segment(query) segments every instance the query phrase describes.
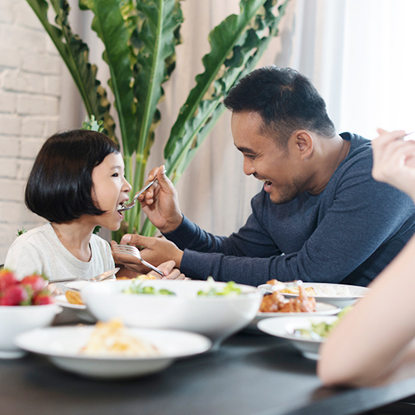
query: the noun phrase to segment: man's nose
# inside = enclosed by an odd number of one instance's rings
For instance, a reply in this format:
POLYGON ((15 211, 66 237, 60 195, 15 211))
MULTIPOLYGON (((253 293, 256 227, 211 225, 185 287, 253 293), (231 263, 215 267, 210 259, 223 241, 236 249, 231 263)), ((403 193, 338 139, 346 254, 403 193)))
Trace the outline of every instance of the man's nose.
POLYGON ((243 168, 244 174, 248 175, 247 176, 251 175, 255 173, 255 169, 253 165, 252 160, 246 157, 244 157, 243 168))

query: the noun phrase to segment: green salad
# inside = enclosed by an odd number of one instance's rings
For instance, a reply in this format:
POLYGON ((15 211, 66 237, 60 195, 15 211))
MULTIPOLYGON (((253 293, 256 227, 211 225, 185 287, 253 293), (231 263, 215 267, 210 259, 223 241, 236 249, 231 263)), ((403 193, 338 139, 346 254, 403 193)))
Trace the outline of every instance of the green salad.
POLYGON ((208 283, 208 289, 198 291, 197 296, 231 296, 238 295, 242 294, 242 290, 236 283, 232 281, 228 282, 225 286, 220 285, 215 283, 215 281, 212 277, 208 277, 207 281, 208 283))
POLYGON ((334 322, 329 324, 325 322, 316 323, 312 323, 311 329, 295 329, 294 333, 303 337, 314 340, 323 339, 327 338, 331 332, 337 325, 343 316, 349 312, 353 308, 349 306, 343 309, 337 316, 338 317, 334 322))
POLYGON ((147 286, 143 286, 143 282, 138 280, 133 280, 129 287, 124 290, 123 293, 132 294, 139 294, 160 295, 171 295, 175 296, 176 294, 173 292, 166 289, 157 289, 151 286, 145 285, 147 286))

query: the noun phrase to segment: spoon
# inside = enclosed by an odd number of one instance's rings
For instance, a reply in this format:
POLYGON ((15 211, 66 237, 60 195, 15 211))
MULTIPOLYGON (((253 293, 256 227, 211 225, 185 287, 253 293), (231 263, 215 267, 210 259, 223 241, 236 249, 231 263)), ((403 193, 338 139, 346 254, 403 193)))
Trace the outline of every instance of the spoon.
POLYGON ((128 210, 134 207, 139 196, 158 180, 155 178, 151 181, 143 188, 137 193, 135 195, 132 202, 122 205, 123 206, 119 209, 117 210, 120 212, 128 210))
POLYGON ((119 270, 121 268, 115 268, 113 269, 105 272, 90 279, 82 278, 67 278, 56 280, 50 281, 50 283, 59 283, 77 281, 96 282, 100 282, 105 280, 116 274, 119 270))

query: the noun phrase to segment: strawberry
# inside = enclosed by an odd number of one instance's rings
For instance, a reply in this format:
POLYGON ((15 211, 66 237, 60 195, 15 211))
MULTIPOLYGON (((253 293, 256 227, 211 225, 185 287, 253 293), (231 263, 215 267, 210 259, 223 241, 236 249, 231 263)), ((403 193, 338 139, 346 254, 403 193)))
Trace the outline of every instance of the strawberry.
POLYGON ((42 305, 53 304, 53 300, 49 292, 45 290, 35 295, 32 301, 32 304, 35 305, 42 305))
POLYGON ((48 283, 48 282, 43 276, 36 274, 32 274, 34 275, 26 276, 21 282, 21 284, 26 286, 30 288, 34 295, 41 291, 44 290, 48 283))
POLYGON ((14 274, 10 271, 6 269, 4 269, 0 271, 0 297, 1 297, 5 290, 9 287, 17 284, 18 282, 14 274))
POLYGON ((24 286, 20 285, 14 285, 8 287, 4 292, 3 298, 0 298, 0 305, 12 306, 23 305, 30 305, 30 297, 27 290, 24 286))

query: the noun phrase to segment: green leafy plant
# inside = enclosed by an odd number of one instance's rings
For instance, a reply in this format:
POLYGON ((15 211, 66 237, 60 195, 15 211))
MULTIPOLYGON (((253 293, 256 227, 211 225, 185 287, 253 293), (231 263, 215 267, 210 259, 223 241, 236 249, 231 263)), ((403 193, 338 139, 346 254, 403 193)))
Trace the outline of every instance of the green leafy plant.
MULTIPOLYGON (((92 27, 104 44, 103 58, 108 65, 110 73, 109 85, 113 93, 121 137, 115 136, 115 123, 109 112, 110 106, 106 91, 97 78, 97 67, 88 61, 88 46, 72 31, 69 19, 69 6, 66 0, 27 0, 52 40, 70 72, 79 91, 90 119, 86 128, 103 128, 104 133, 122 146, 127 180, 133 185, 132 195, 139 190, 145 180, 145 172, 150 151, 155 139, 155 131, 161 117, 157 107, 164 94, 162 84, 168 80, 175 66, 175 48, 181 41, 179 29, 183 20, 180 0, 79 0, 79 7, 83 10, 91 10, 94 15, 92 27), (48 20, 50 5, 56 17, 54 23, 48 20)), ((222 100, 232 86, 242 77, 254 69, 273 37, 278 34, 278 25, 289 0, 240 0, 240 14, 229 16, 209 33, 211 51, 202 58, 204 72, 196 76, 196 85, 190 92, 173 126, 164 150, 164 155, 167 174, 173 182, 177 182, 212 128, 225 109, 222 100)), ((145 235, 153 235, 154 229, 147 219, 143 224, 139 205, 126 212, 124 225, 119 232, 138 232, 145 235)), ((118 240, 120 235, 112 235, 118 240)))

